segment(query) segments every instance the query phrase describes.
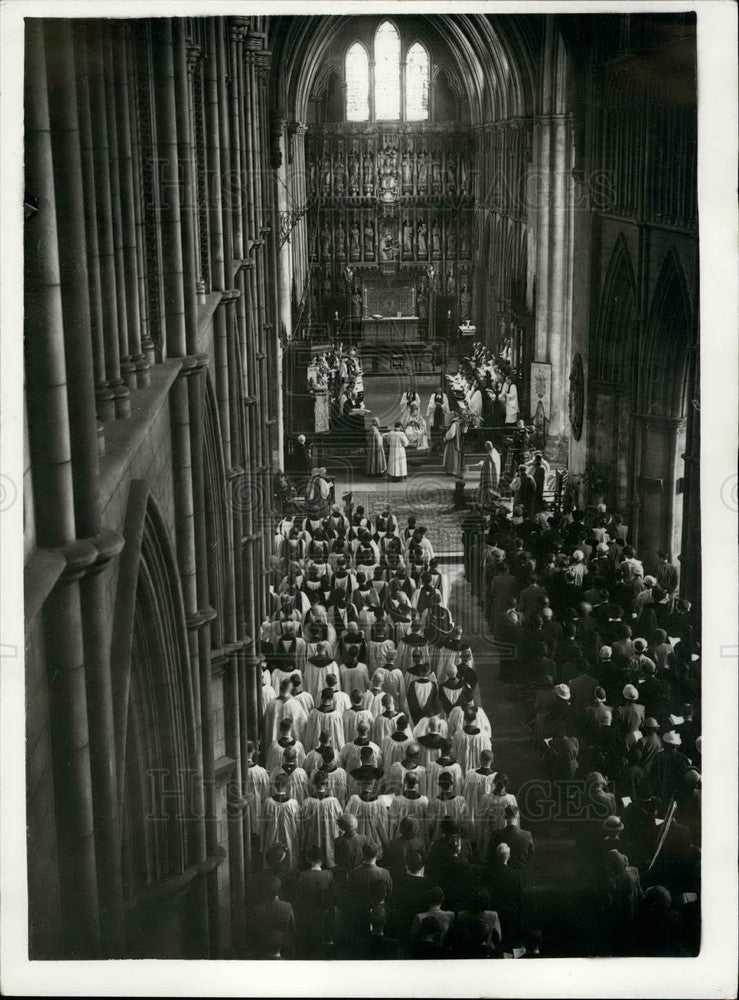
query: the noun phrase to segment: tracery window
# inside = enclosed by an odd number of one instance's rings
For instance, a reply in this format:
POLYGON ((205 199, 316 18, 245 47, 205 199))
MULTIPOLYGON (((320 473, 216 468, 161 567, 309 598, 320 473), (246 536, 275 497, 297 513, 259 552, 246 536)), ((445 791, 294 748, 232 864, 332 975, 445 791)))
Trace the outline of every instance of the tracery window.
POLYGON ((429 53, 420 42, 415 42, 407 49, 404 64, 403 57, 404 48, 398 29, 389 21, 383 21, 377 29, 369 51, 358 41, 352 42, 345 55, 346 98, 346 121, 396 121, 402 119, 409 121, 421 121, 429 119, 430 65, 429 53), (374 64, 374 75, 371 83, 370 63, 374 64))
POLYGON ((369 57, 364 47, 357 41, 348 50, 346 54, 345 65, 347 88, 347 121, 365 121, 369 119, 370 108, 369 99, 369 57))
POLYGON ((374 43, 375 67, 375 117, 379 120, 396 120, 400 119, 401 99, 400 61, 401 48, 399 34, 390 22, 383 22, 376 31, 374 43))
POLYGON ((406 120, 411 121, 427 120, 429 116, 429 58, 425 48, 419 43, 414 43, 408 51, 406 65, 406 120))

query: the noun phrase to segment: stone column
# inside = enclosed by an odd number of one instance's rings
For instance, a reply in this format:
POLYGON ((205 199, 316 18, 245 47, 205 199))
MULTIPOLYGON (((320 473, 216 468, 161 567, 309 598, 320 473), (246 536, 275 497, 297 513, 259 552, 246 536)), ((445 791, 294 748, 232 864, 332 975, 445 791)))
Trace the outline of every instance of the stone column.
POLYGON ((129 86, 127 49, 131 26, 124 22, 115 32, 113 39, 113 71, 117 113, 116 119, 120 174, 122 242, 122 252, 127 304, 128 332, 128 346, 136 387, 143 388, 150 384, 149 363, 142 349, 142 329, 140 307, 139 266, 137 246, 137 228, 135 210, 134 168, 130 113, 131 96, 129 86))
POLYGON ((87 261, 90 323, 98 420, 111 420, 115 415, 115 399, 111 385, 106 379, 106 372, 101 291, 100 258, 97 224, 97 196, 90 111, 89 81, 85 40, 86 28, 77 22, 72 28, 74 40, 74 53, 76 73, 81 153, 81 172, 84 194, 83 198, 87 261))
POLYGON ((537 119, 536 200, 536 295, 535 318, 535 360, 540 361, 548 361, 548 322, 547 309, 549 285, 548 273, 549 269, 550 188, 550 137, 551 123, 549 118, 543 116, 537 119))
MULTIPOLYGON (((126 35, 126 70, 128 78, 129 110, 132 153, 132 169, 134 192, 134 215, 139 318, 141 327, 140 338, 142 353, 149 366, 155 363, 155 346, 150 334, 149 304, 146 280, 146 230, 144 218, 144 206, 143 155, 140 137, 140 127, 137 92, 138 78, 136 66, 138 29, 128 25, 126 35)), ((142 365, 138 362, 137 371, 139 384, 148 384, 149 374, 144 370, 142 365)))
POLYGON ((24 285, 25 330, 33 345, 26 353, 28 409, 35 415, 28 428, 36 515, 37 545, 62 550, 68 566, 44 604, 43 623, 46 665, 48 675, 56 828, 64 957, 89 959, 100 957, 100 929, 90 756, 79 583, 75 573, 96 560, 94 545, 75 542, 75 518, 70 439, 58 240, 45 55, 44 21, 30 18, 26 26, 25 124, 27 193, 37 199, 38 211, 25 222, 24 241, 25 276, 24 285))
POLYGON ((122 957, 124 947, 121 872, 121 850, 117 792, 109 636, 106 618, 99 613, 107 604, 107 589, 100 572, 122 548, 123 538, 111 532, 100 536, 98 438, 96 420, 92 344, 86 249, 84 200, 76 84, 71 22, 65 19, 46 20, 44 29, 48 52, 47 65, 54 83, 49 94, 50 127, 55 150, 56 205, 62 302, 65 318, 64 343, 68 385, 67 405, 69 414, 76 534, 91 541, 98 551, 94 571, 81 577, 82 617, 88 700, 98 885, 101 914, 102 954, 107 957, 122 957))
MULTIPOLYGON (((184 608, 188 630, 189 664, 193 694, 194 728, 189 757, 198 777, 193 784, 191 806, 195 820, 188 827, 188 861, 202 866, 207 860, 203 774, 203 750, 200 645, 199 630, 207 624, 207 618, 198 603, 197 558, 196 550, 191 417, 187 379, 200 371, 204 360, 195 354, 187 355, 187 348, 197 337, 196 308, 192 293, 185 295, 185 285, 194 285, 190 242, 183 234, 180 222, 180 185, 174 183, 162 189, 161 218, 165 292, 164 318, 169 356, 183 357, 183 370, 170 391, 173 478, 175 507, 175 538, 184 608), (183 252, 189 252, 189 270, 183 274, 183 252)), ((155 74, 158 135, 160 139, 159 154, 176 170, 180 153, 178 129, 184 115, 178 104, 182 96, 184 65, 184 40, 180 27, 173 32, 171 19, 161 18, 153 22, 152 33, 155 74)), ((211 950, 207 884, 200 876, 193 890, 192 939, 189 951, 192 957, 210 957, 211 950)), ((192 193, 186 189, 181 193, 186 206, 192 193)))
POLYGON ((89 77, 90 114, 97 211, 97 234, 99 254, 100 291, 104 345, 106 381, 114 397, 115 416, 120 418, 130 416, 130 392, 123 382, 120 357, 117 298, 119 293, 117 286, 112 222, 113 214, 111 187, 108 110, 106 101, 104 59, 100 22, 92 22, 86 29, 85 47, 89 77))
POLYGON ((152 22, 152 46, 155 72, 154 87, 157 143, 156 156, 160 173, 160 202, 157 208, 158 220, 161 235, 163 283, 164 289, 163 316, 165 323, 167 356, 182 357, 186 354, 186 336, 183 270, 183 255, 180 220, 180 188, 178 174, 178 153, 172 34, 170 19, 157 19, 152 22))
POLYGON ((243 71, 243 40, 246 29, 246 18, 232 17, 228 19, 231 61, 230 59, 231 74, 229 98, 230 122, 231 164, 229 199, 232 209, 233 254, 235 259, 242 260, 245 254, 242 208, 242 189, 245 173, 242 157, 241 132, 242 100, 241 80, 243 71))
POLYGON ((114 63, 115 46, 112 37, 117 30, 110 20, 101 21, 101 37, 105 95, 108 120, 108 136, 114 267, 116 287, 116 302, 121 373, 125 383, 131 390, 137 387, 137 377, 130 347, 129 314, 130 303, 137 293, 136 285, 129 287, 124 255, 123 216, 120 151, 118 128, 123 112, 116 93, 116 69, 114 63))
POLYGON ((183 18, 172 18, 174 85, 176 104, 176 123, 181 196, 180 205, 186 337, 187 353, 193 355, 198 353, 198 322, 197 285, 199 271, 199 258, 197 250, 197 202, 193 156, 193 144, 191 110, 191 91, 187 63, 187 48, 185 34, 185 22, 183 18))
POLYGON ((566 458, 561 449, 567 415, 567 396, 568 376, 563 369, 567 362, 565 321, 567 264, 568 256, 566 243, 567 225, 566 199, 567 185, 566 169, 567 159, 567 122, 564 115, 552 116, 550 128, 551 147, 550 160, 550 193, 551 205, 549 231, 549 261, 547 307, 547 324, 548 358, 552 366, 551 412, 549 430, 553 458, 566 458))

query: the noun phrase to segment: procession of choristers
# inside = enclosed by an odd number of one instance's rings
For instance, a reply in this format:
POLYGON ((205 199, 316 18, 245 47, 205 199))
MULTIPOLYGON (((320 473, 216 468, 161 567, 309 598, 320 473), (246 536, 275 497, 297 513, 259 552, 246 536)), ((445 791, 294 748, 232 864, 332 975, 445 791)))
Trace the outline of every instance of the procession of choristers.
POLYGON ((262 854, 275 844, 287 844, 291 864, 303 862, 308 846, 320 845, 323 863, 333 868, 333 847, 342 813, 356 816, 359 831, 382 846, 392 841, 404 816, 415 817, 425 844, 431 844, 444 816, 452 816, 471 833, 483 796, 470 790, 484 787, 492 757, 490 725, 482 708, 471 650, 449 609, 449 582, 437 561, 425 528, 412 515, 403 526, 387 508, 370 516, 361 508, 343 510, 335 504, 324 518, 285 517, 277 527, 270 573, 273 613, 262 625, 262 766, 252 760, 248 783, 252 833, 262 854))

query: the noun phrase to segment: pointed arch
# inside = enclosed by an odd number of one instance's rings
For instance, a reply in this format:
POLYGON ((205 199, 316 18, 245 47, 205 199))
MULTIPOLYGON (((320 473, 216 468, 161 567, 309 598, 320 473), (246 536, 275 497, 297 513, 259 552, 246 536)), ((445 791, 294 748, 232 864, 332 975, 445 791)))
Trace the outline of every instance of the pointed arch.
MULTIPOLYGON (((151 933, 163 917, 158 901, 168 897, 165 887, 188 882, 196 873, 191 860, 188 821, 193 817, 189 776, 194 773, 197 747, 195 715, 185 617, 176 558, 168 531, 157 504, 144 480, 133 480, 129 494, 113 638, 114 648, 122 650, 114 690, 119 756, 121 811, 123 888, 130 919, 127 929, 129 955, 151 953, 151 933)), ((171 937, 165 936, 160 957, 179 957, 184 943, 177 930, 171 937)))
POLYGON ((366 48, 361 42, 355 41, 346 51, 344 67, 346 86, 346 121, 368 121, 370 114, 370 89, 369 56, 366 48))
POLYGON ((644 412, 674 418, 682 418, 686 412, 689 382, 691 348, 694 340, 692 312, 684 270, 676 249, 672 247, 666 254, 655 289, 648 319, 644 361, 644 412))
POLYGON ((636 350, 635 324, 636 314, 636 284, 630 252, 624 236, 620 234, 613 249, 608 267, 600 301, 594 339, 591 348, 590 375, 595 380, 620 386, 632 385, 636 350))
POLYGON ((374 52, 375 74, 374 92, 375 104, 375 116, 377 120, 399 120, 401 116, 401 93, 400 70, 401 44, 400 33, 391 20, 384 20, 377 28, 374 37, 374 52))
POLYGON ((409 46, 406 55, 405 120, 410 121, 419 121, 428 120, 430 107, 430 61, 427 49, 420 41, 415 41, 409 46))

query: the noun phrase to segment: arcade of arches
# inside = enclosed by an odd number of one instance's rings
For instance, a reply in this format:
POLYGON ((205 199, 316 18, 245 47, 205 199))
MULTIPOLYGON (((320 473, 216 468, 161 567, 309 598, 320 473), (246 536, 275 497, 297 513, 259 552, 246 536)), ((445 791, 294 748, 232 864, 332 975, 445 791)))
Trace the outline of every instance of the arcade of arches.
POLYGON ((477 340, 514 363, 522 417, 533 418, 534 364, 551 385, 544 455, 581 486, 580 500, 621 510, 645 567, 667 550, 679 569, 679 593, 696 604, 700 596, 698 273, 694 22, 692 15, 423 15, 25 20, 25 323, 26 367, 25 554, 29 925, 32 958, 240 956, 256 851, 247 812, 236 803, 252 742, 263 757, 260 626, 274 610, 269 567, 276 524, 275 469, 290 469, 297 434, 315 438, 305 370, 309 357, 340 341, 359 347, 370 406, 373 362, 400 357, 402 374, 440 379, 468 350, 459 325, 474 325, 477 340), (384 315, 368 316, 366 302, 386 302, 384 315))

